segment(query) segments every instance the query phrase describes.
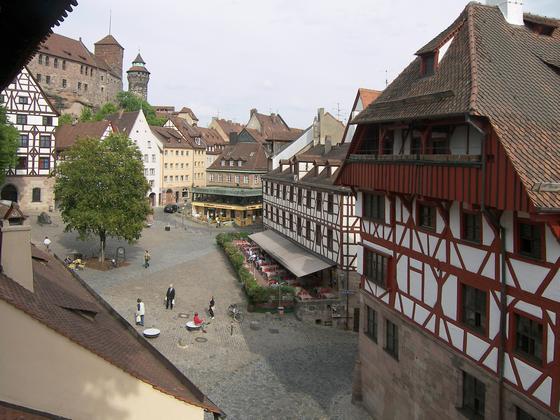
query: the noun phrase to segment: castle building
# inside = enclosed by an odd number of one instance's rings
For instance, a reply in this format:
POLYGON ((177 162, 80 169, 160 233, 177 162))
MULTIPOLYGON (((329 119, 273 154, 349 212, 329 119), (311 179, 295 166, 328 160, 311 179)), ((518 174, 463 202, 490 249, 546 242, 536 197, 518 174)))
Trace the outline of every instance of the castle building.
POLYGON ((143 99, 147 101, 148 95, 148 85, 150 73, 146 68, 145 63, 139 52, 137 56, 134 60, 131 67, 127 70, 128 84, 128 90, 133 93, 137 95, 143 99))
POLYGON ((118 93, 122 91, 123 86, 122 79, 123 55, 124 49, 112 35, 108 35, 94 44, 94 53, 91 53, 81 40, 77 40, 53 33, 39 47, 37 53, 28 64, 28 68, 42 88, 49 97, 58 111, 79 114, 83 107, 98 107, 107 102, 115 101, 118 93))
POLYGON ((560 414, 560 149, 560 64, 556 58, 560 45, 560 20, 524 14, 519 0, 491 0, 487 6, 472 1, 449 27, 416 52, 417 56, 373 103, 352 120, 358 125, 337 183, 357 191, 356 214, 361 217, 358 271, 361 275, 361 322, 355 394, 375 418, 518 419, 557 419, 560 414))
POLYGON ((54 206, 53 179, 49 177, 55 168, 55 129, 58 124, 58 114, 42 89, 28 70, 24 68, 16 78, 0 95, 0 105, 6 108, 8 120, 16 127, 20 134, 20 143, 17 152, 17 166, 8 170, 4 185, 0 186, 0 198, 20 203, 26 210, 35 211, 46 211, 54 206))

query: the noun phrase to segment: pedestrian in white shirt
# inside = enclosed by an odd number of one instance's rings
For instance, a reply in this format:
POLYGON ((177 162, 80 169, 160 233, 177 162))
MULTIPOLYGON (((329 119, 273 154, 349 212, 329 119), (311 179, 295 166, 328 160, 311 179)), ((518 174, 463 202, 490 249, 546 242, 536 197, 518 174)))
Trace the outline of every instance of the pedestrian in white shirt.
POLYGON ((49 247, 51 243, 51 240, 47 237, 49 236, 45 236, 44 243, 47 253, 48 252, 50 251, 49 247))
POLYGON ((136 321, 136 325, 139 325, 144 326, 145 305, 144 304, 140 298, 137 299, 136 321))

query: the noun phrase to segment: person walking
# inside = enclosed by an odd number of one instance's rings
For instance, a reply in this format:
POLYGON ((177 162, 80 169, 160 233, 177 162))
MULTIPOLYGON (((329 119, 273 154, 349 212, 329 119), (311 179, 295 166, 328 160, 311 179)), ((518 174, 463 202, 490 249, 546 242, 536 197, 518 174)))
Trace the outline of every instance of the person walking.
POLYGON ((51 240, 47 237, 49 236, 45 236, 45 238, 43 242, 47 252, 49 252, 50 250, 49 246, 50 248, 51 240))
POLYGON ((175 297, 175 290, 172 283, 167 290, 165 299, 166 303, 166 309, 170 309, 173 310, 174 301, 175 297))
POLYGON ((149 266, 149 262, 151 258, 150 254, 147 249, 146 251, 145 249, 144 258, 144 268, 148 268, 149 266))
POLYGON ((209 303, 209 309, 208 311, 211 318, 212 319, 214 319, 214 313, 215 301, 213 295, 209 303))
POLYGON ((139 298, 137 300, 136 321, 136 325, 139 325, 144 326, 145 306, 143 301, 139 298))

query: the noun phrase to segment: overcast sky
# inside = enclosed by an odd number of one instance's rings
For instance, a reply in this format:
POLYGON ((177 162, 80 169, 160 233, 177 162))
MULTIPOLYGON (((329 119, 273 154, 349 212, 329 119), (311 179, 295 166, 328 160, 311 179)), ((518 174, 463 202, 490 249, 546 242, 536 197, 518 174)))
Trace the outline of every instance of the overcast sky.
MULTIPOLYGON (((310 125, 317 109, 322 107, 346 120, 358 87, 384 89, 387 71, 389 82, 413 59, 414 52, 448 26, 461 12, 468 0, 143 0, 78 0, 79 4, 55 32, 74 38, 82 37, 83 42, 93 53, 93 43, 108 34, 110 9, 112 17, 112 34, 124 48, 124 70, 128 69, 139 49, 151 74, 148 90, 148 101, 154 105, 190 106, 205 126, 214 115, 246 123, 251 107, 265 113, 279 112, 290 126, 304 128, 310 125)), ((560 17, 560 0, 525 0, 524 10, 537 14, 560 17)))

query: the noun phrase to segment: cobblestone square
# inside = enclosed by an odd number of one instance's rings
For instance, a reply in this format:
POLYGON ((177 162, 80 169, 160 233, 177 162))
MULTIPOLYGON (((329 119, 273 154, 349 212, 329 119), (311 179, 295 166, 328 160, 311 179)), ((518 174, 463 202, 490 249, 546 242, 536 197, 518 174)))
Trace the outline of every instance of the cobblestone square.
MULTIPOLYGON (((133 245, 112 240, 108 241, 107 254, 110 259, 118 246, 124 246, 129 265, 104 272, 86 269, 78 274, 133 325, 136 298, 142 298, 146 306, 145 327, 155 326, 161 330, 161 337, 149 341, 174 364, 232 419, 369 419, 364 410, 350 403, 352 375, 357 349, 357 337, 355 333, 301 323, 289 314, 280 319, 274 314, 247 313, 242 324, 232 323, 226 312, 230 303, 238 303, 245 309, 245 296, 229 263, 215 243, 215 236, 224 230, 181 219, 179 215, 168 215, 157 211, 153 227, 145 229, 139 242, 133 245), (214 320, 208 320, 207 333, 187 331, 184 326, 196 311, 207 320, 207 306, 212 295, 216 300, 216 315, 214 320), (172 283, 177 291, 174 310, 166 310, 164 300, 166 289, 172 283), (144 248, 151 252, 150 267, 146 269, 142 266, 144 248), (163 229, 168 222, 171 226, 170 232, 163 229)), ((61 259, 72 250, 90 256, 97 253, 98 243, 95 238, 87 242, 78 241, 76 232, 64 233, 61 219, 55 212, 52 225, 40 226, 35 224, 36 216, 31 217, 33 241, 40 245, 46 234, 53 241, 51 248, 61 259)))

